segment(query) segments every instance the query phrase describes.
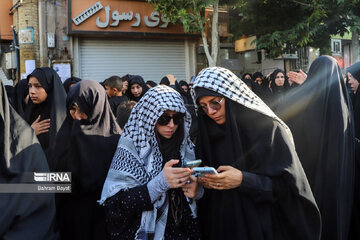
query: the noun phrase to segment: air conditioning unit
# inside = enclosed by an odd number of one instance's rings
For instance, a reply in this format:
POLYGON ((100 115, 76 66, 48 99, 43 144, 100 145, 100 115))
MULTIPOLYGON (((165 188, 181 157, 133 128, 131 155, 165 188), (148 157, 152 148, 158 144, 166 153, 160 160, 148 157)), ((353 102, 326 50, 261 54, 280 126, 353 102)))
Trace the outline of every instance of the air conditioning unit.
POLYGON ((342 49, 341 40, 339 39, 331 39, 331 52, 334 54, 340 54, 341 56, 342 49))

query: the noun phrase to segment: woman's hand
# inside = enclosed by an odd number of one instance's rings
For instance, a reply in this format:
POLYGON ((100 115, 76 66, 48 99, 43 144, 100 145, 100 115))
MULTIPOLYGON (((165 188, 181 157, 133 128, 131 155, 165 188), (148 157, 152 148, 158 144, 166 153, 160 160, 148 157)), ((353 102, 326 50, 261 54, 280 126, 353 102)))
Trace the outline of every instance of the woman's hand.
POLYGON ((300 68, 299 73, 291 71, 286 75, 288 76, 289 80, 290 81, 294 82, 300 85, 303 84, 307 77, 307 76, 306 72, 305 74, 300 68))
POLYGON ((183 185, 182 189, 184 193, 184 195, 190 198, 194 198, 197 194, 198 189, 199 185, 197 179, 194 175, 191 175, 190 178, 190 183, 183 185))
POLYGON ((34 130, 36 135, 40 135, 40 134, 48 132, 50 127, 50 119, 45 119, 41 121, 40 120, 40 114, 34 122, 33 122, 31 126, 34 130))
POLYGON ((176 79, 174 75, 170 74, 166 75, 166 76, 168 79, 170 83, 170 85, 175 85, 176 81, 176 79))
POLYGON ((166 181, 167 181, 171 188, 178 188, 184 186, 189 179, 191 174, 191 170, 189 168, 173 167, 175 168, 171 167, 179 162, 179 160, 175 160, 173 159, 169 161, 164 165, 163 171, 166 181))
POLYGON ((231 166, 221 166, 216 170, 220 173, 218 174, 207 174, 203 177, 200 177, 199 181, 202 183, 205 188, 210 188, 214 189, 221 190, 233 189, 238 187, 242 184, 243 175, 241 171, 231 166))

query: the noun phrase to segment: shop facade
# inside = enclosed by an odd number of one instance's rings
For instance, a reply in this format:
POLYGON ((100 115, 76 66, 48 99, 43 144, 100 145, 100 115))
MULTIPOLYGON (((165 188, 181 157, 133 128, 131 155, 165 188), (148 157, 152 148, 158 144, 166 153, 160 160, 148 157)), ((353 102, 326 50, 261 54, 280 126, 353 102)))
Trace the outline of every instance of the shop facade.
POLYGON ((90 0, 85 2, 80 0, 68 0, 68 33, 72 38, 73 60, 73 75, 85 79, 93 79, 101 82, 109 76, 130 74, 141 75, 146 80, 152 80, 158 83, 165 74, 172 74, 179 80, 188 80, 195 74, 196 58, 196 43, 199 36, 192 34, 184 34, 182 26, 168 24, 163 16, 154 10, 152 6, 145 1, 102 1, 90 0))

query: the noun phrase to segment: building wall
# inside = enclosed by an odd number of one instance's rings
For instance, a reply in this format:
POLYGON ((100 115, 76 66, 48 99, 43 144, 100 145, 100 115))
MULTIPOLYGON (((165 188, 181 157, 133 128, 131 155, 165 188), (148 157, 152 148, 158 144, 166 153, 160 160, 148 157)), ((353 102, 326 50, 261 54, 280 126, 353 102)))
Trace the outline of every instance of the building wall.
POLYGON ((11 29, 11 25, 13 24, 13 20, 11 15, 9 13, 9 9, 11 8, 12 4, 12 0, 1 0, 0 15, 0 40, 13 40, 12 30, 11 29))
MULTIPOLYGON (((35 60, 36 67, 39 67, 39 40, 38 17, 38 2, 35 0, 23 0, 22 4, 17 10, 14 15, 14 20, 15 28, 19 37, 19 31, 23 31, 21 30, 31 28, 33 29, 33 36, 32 43, 28 43, 20 44, 20 74, 26 74, 25 64, 25 60, 35 60)), ((15 5, 16 0, 12 1, 15 5)))
MULTIPOLYGON (((28 60, 35 60, 35 67, 51 67, 53 62, 59 62, 71 59, 71 43, 70 38, 67 34, 67 13, 66 0, 23 0, 20 6, 14 11, 13 18, 13 24, 18 35, 19 41, 21 41, 21 30, 26 29, 33 28, 33 39, 32 43, 19 43, 20 51, 20 72, 23 78, 27 73, 25 61, 28 60), (55 34, 55 47, 48 47, 48 33, 55 34)), ((17 1, 13 0, 11 4, 15 4, 17 1)))

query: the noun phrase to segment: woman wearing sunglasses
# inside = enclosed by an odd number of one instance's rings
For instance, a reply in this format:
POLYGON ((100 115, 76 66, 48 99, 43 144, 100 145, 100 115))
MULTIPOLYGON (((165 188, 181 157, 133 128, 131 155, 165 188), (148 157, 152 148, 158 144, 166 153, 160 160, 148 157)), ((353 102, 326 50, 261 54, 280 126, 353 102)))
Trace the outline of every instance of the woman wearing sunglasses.
POLYGON ((320 219, 319 212, 302 167, 296 154, 291 133, 287 126, 278 118, 262 100, 258 97, 238 78, 233 73, 226 69, 218 67, 206 68, 197 76, 192 91, 195 100, 199 107, 198 111, 199 129, 196 147, 197 157, 202 159, 204 164, 215 168, 219 174, 208 175, 198 178, 205 188, 204 196, 199 203, 199 219, 203 239, 319 239, 320 229, 320 219))
POLYGON ((201 196, 202 192, 198 185, 196 177, 191 176, 191 169, 181 167, 184 162, 195 159, 195 155, 193 145, 189 137, 189 130, 191 122, 191 118, 179 93, 166 86, 156 86, 148 91, 134 107, 121 137, 104 185, 100 202, 105 205, 108 230, 112 239, 199 239, 199 230, 196 215, 196 200, 201 196))

